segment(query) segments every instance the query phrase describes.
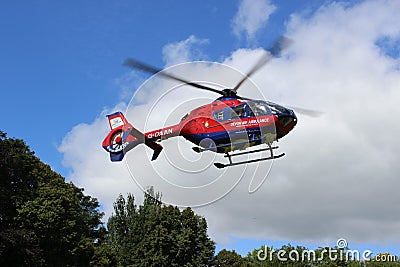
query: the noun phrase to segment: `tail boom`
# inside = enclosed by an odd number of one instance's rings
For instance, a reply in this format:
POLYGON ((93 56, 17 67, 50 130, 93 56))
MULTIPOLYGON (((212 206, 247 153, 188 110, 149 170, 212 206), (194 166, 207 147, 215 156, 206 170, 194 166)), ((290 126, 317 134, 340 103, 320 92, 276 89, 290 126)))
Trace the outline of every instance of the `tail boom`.
POLYGON ((144 133, 147 140, 154 141, 158 141, 165 140, 169 138, 179 136, 181 128, 179 124, 159 129, 144 133))

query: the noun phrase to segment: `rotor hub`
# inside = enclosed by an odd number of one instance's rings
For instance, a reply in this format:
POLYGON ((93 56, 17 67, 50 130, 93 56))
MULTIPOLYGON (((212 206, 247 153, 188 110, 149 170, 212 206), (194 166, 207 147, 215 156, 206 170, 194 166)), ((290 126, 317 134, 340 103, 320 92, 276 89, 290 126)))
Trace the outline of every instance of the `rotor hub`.
POLYGON ((228 89, 223 89, 222 92, 223 96, 229 98, 238 98, 237 93, 231 89, 227 88, 228 89))

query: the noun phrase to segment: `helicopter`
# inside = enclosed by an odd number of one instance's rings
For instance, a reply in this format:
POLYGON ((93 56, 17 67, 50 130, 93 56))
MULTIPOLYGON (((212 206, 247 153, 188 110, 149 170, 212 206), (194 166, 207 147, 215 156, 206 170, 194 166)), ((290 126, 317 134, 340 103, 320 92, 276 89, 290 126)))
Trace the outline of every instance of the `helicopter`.
MULTIPOLYGON (((152 160, 156 160, 163 148, 159 143, 164 140, 174 137, 181 136, 195 145, 192 149, 199 154, 208 151, 225 154, 224 157, 228 158, 229 163, 214 162, 215 167, 222 168, 262 161, 271 160, 283 157, 286 153, 274 154, 278 146, 273 146, 274 142, 286 136, 297 124, 297 117, 293 109, 265 100, 256 100, 240 96, 237 93, 242 84, 268 62, 272 59, 279 56, 283 50, 293 42, 285 37, 280 37, 273 44, 242 79, 232 88, 227 88, 220 90, 184 79, 147 64, 131 58, 126 59, 123 65, 134 69, 138 69, 148 73, 161 75, 165 78, 177 81, 198 89, 210 91, 221 95, 211 103, 196 108, 188 113, 176 124, 144 133, 135 128, 127 120, 122 112, 116 112, 107 116, 111 130, 104 140, 102 146, 110 155, 111 161, 121 161, 126 153, 140 144, 144 144, 153 150, 152 160), (263 152, 269 150, 270 156, 243 161, 233 162, 232 158, 236 156, 263 152), (259 149, 242 151, 249 147, 260 146, 264 144, 268 146, 259 149)), ((308 115, 318 115, 316 111, 294 108, 308 115)))

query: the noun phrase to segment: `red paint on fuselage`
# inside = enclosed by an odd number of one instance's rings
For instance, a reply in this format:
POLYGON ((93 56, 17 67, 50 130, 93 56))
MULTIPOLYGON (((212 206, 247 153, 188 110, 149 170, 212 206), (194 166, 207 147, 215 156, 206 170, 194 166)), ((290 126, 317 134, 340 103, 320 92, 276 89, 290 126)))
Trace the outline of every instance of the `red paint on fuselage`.
MULTIPOLYGON (((263 128, 273 126, 279 122, 276 116, 272 114, 261 116, 250 116, 241 118, 219 121, 213 116, 214 112, 248 103, 238 99, 230 99, 228 100, 216 101, 199 107, 193 110, 182 119, 180 123, 172 126, 166 127, 145 133, 146 138, 154 141, 166 139, 177 136, 202 135, 210 133, 225 132, 237 131, 256 128, 263 128)), ((290 130, 286 128, 284 130, 290 130)))

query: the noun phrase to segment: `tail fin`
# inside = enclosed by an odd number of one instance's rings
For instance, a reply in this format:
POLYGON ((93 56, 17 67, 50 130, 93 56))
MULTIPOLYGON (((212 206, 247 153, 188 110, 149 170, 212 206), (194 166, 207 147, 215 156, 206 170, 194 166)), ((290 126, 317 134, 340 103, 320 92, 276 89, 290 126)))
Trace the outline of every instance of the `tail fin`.
POLYGON ((143 133, 133 127, 126 119, 122 112, 116 112, 107 116, 111 130, 104 140, 102 145, 105 150, 110 153, 110 157, 111 161, 121 161, 124 157, 125 153, 142 143, 154 150, 152 160, 155 160, 162 151, 162 146, 158 144, 153 141, 148 140, 143 133))

